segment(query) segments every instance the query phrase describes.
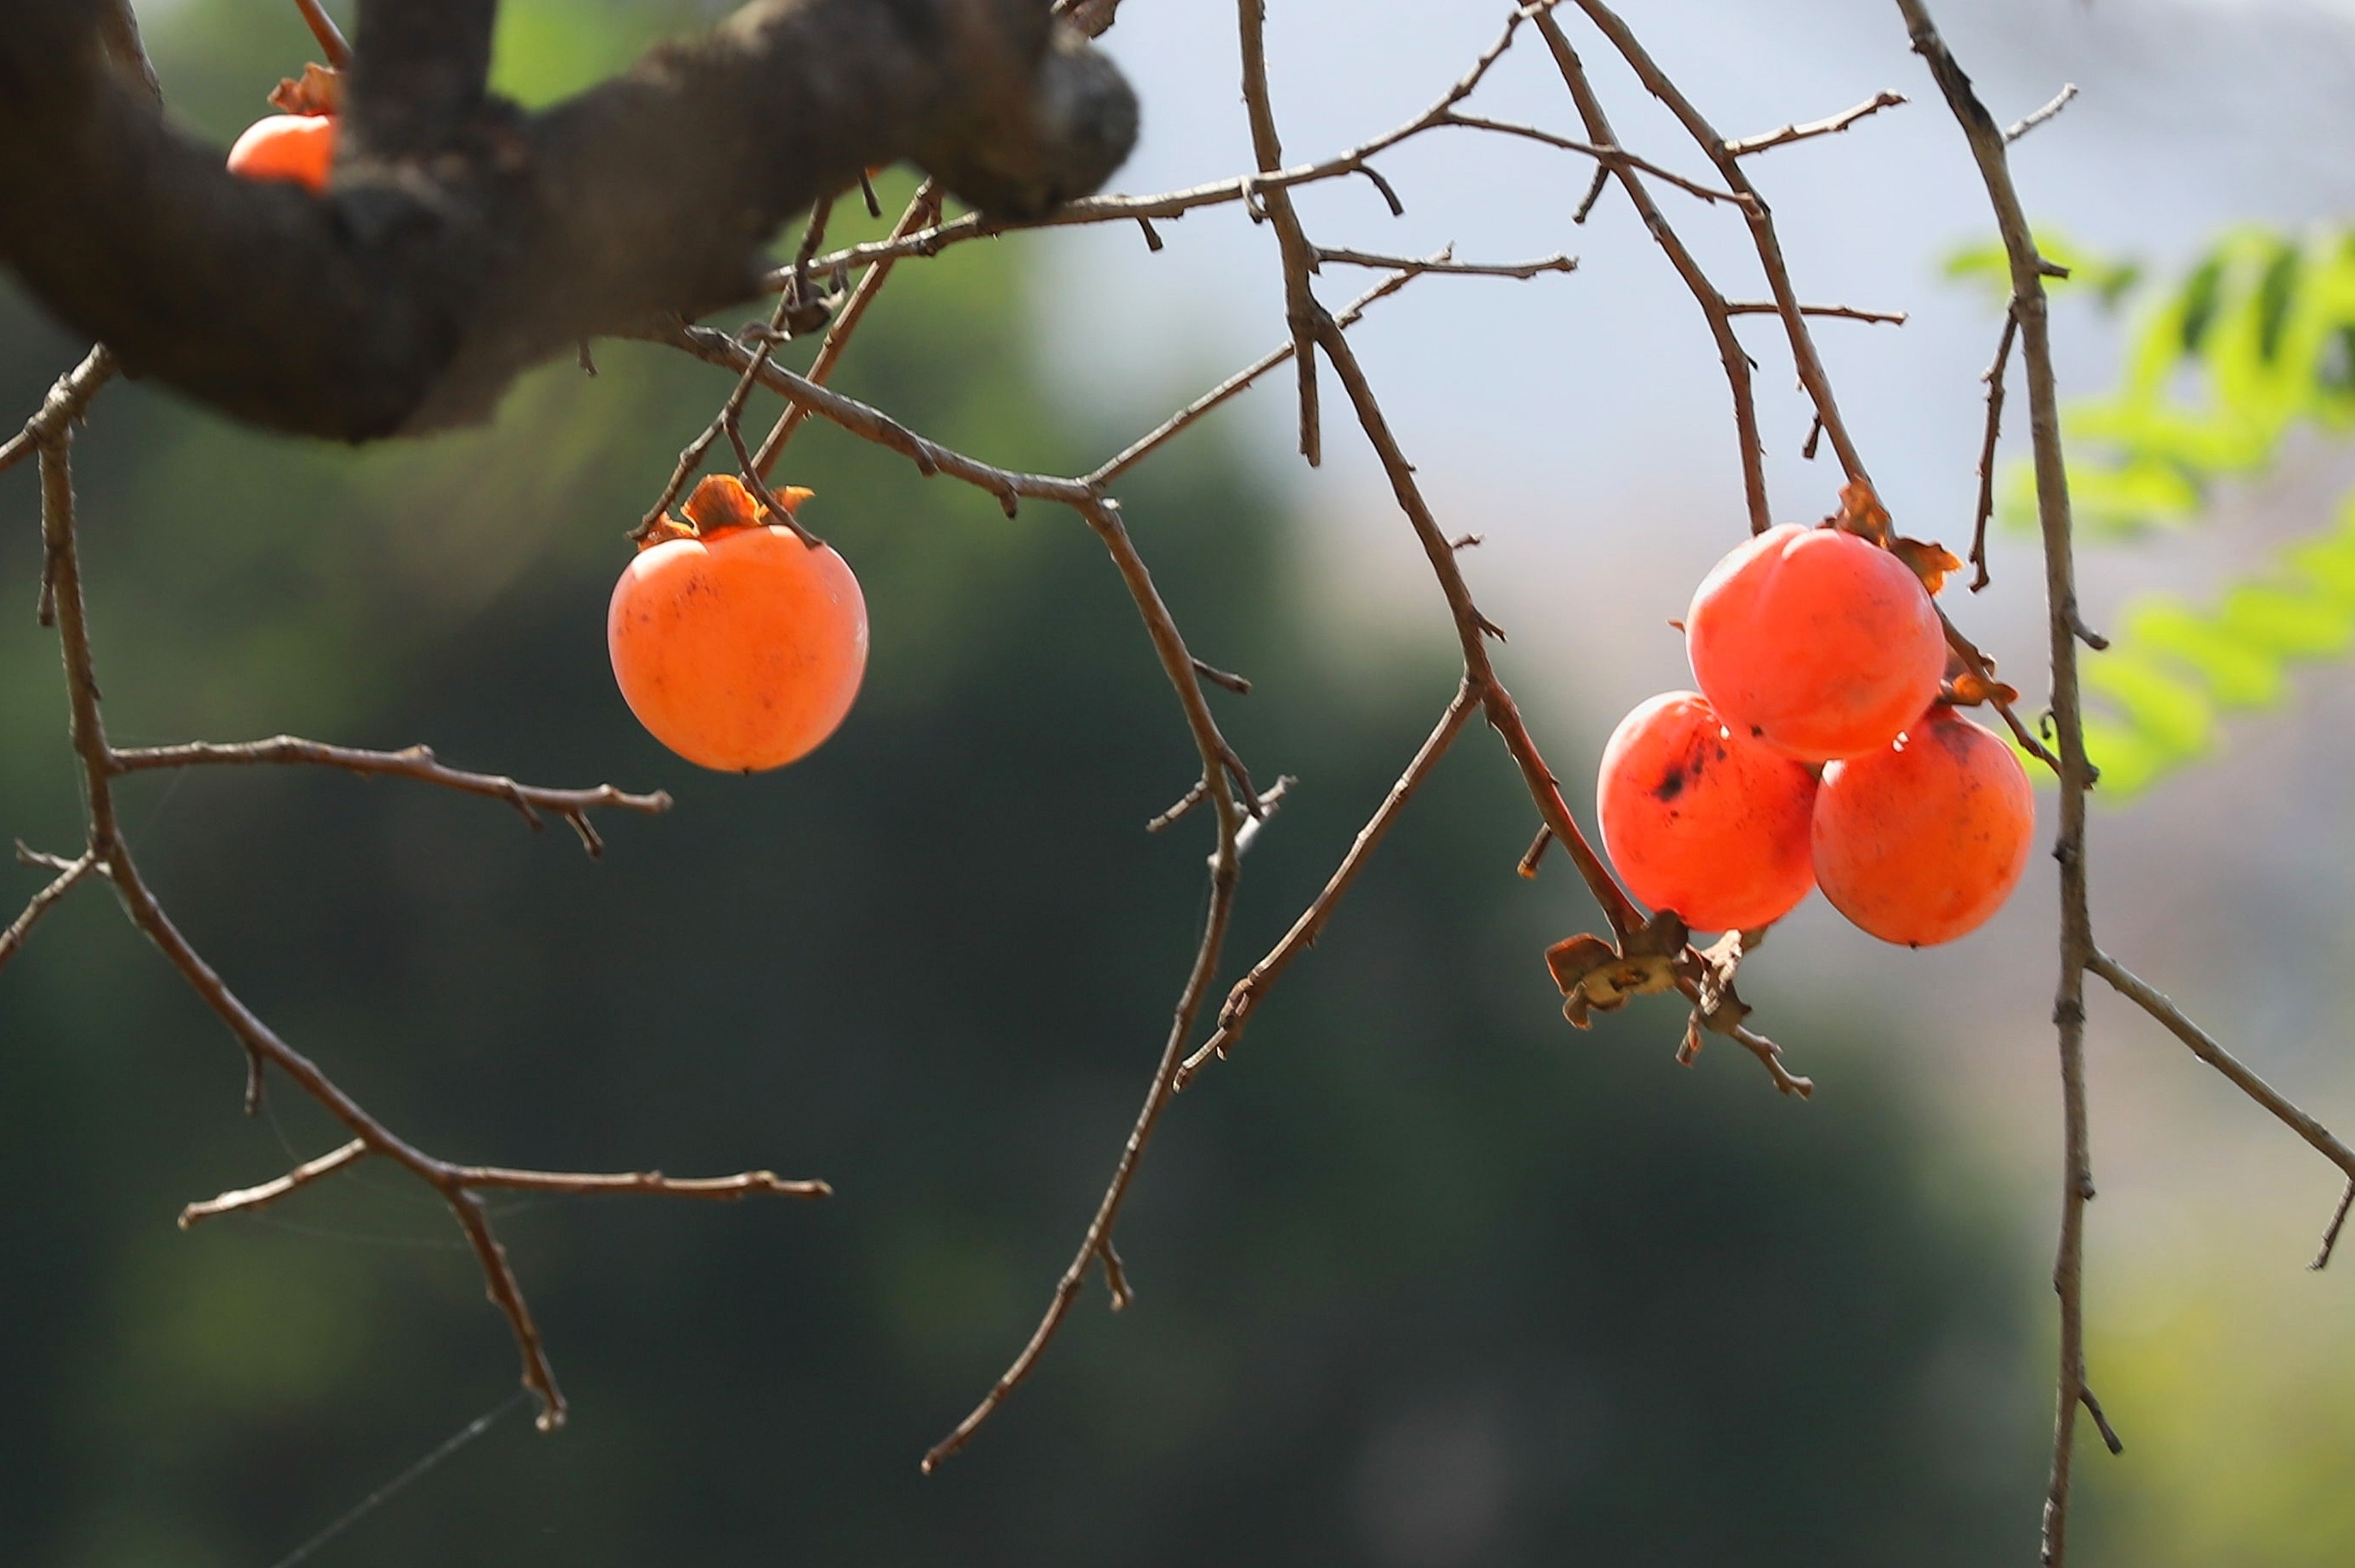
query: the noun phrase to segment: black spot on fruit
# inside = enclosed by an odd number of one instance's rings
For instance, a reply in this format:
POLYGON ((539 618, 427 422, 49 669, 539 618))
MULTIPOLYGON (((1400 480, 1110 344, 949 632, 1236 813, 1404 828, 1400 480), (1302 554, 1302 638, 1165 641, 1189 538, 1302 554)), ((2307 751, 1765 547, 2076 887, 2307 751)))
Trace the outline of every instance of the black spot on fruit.
POLYGON ((1668 772, 1651 792, 1655 798, 1664 803, 1676 799, 1682 792, 1688 781, 1688 775, 1683 766, 1679 765, 1668 772))

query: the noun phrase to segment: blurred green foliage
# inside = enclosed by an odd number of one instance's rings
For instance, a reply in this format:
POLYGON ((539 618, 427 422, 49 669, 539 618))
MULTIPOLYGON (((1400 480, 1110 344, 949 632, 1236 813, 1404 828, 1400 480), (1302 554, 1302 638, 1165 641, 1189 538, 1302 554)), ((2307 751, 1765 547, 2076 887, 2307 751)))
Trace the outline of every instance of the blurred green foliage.
MULTIPOLYGON (((2147 288, 2140 266, 2098 257, 2058 238, 2039 240, 2049 256, 2071 270, 2057 290, 2090 286, 2107 308, 2132 302, 2122 381, 2111 393, 2073 400, 2062 411, 2073 517, 2087 538, 2184 526, 2208 509, 2216 482, 2264 474, 2293 431, 2307 424, 2335 435, 2355 423, 2355 232, 2328 228, 2298 239, 2253 226, 2224 233, 2177 280, 2147 288)), ((2355 642, 2355 495, 2350 496, 2336 527, 2280 552, 2262 569, 2200 603, 2169 592, 2141 594, 2123 610, 2109 649, 2083 660, 2087 753, 2103 773, 2098 798, 2119 803, 2215 748, 2219 718, 2232 710, 2278 706, 2286 698, 2288 662, 2340 658, 2355 642)), ((1988 283, 1998 304, 2009 294, 2000 248, 1969 247, 1949 261, 1950 275, 1988 283)), ((2009 521, 2033 522, 2033 471, 2024 459, 2007 469, 2002 505, 2009 521)))
MULTIPOLYGON (((1532 819, 1503 753, 1468 736, 1231 1061, 1174 1107, 1121 1232, 1138 1303, 1115 1321, 1093 1285, 1040 1374, 941 1477, 914 1467, 1027 1334, 1111 1167, 1192 949, 1207 825, 1139 831, 1194 775, 1192 748, 1118 579, 1086 530, 1054 508, 996 503, 815 424, 785 465, 868 589, 876 648, 861 705, 830 745, 796 768, 751 780, 697 773, 635 729, 605 671, 602 611, 631 522, 727 389, 709 368, 626 344, 529 379, 489 431, 350 453, 253 434, 132 384, 106 392, 79 448, 88 580, 111 725, 124 741, 304 732, 365 745, 431 741, 447 760, 541 780, 672 789, 671 816, 609 820, 602 862, 475 799, 291 771, 129 780, 126 827, 175 915, 243 995, 397 1127, 446 1156, 570 1168, 823 1174, 841 1195, 824 1206, 517 1200, 496 1211, 576 1409, 560 1437, 509 1421, 318 1557, 320 1564, 1517 1563, 1980 1564, 2032 1531, 2043 1411, 2013 1254, 1970 1182, 1943 1168, 1877 1061, 1904 1043, 1844 1008, 1776 1016, 1826 1087, 1811 1105, 1778 1100, 1738 1051, 1670 1066, 1679 1019, 1646 1006, 1572 1037, 1539 954, 1590 914, 1570 877, 1513 878, 1532 819)), ((266 1177, 338 1136, 282 1084, 264 1120, 240 1118, 235 1048, 94 889, 67 904, 0 981, 0 1532, 7 1561, 59 1568, 261 1568, 514 1386, 513 1349, 443 1212, 392 1173, 364 1167, 264 1214, 176 1232, 179 1202, 266 1177)), ((1345 679, 1310 637, 1281 513, 1211 424, 1124 488, 1129 522, 1200 654, 1258 682, 1220 708, 1247 757, 1304 781, 1252 854, 1230 973, 1264 949, 1320 882, 1454 688, 1443 616, 1345 679)), ((1026 348, 1025 244, 1007 240, 905 269, 864 331, 842 382, 930 434, 1004 463, 1069 469, 1130 432, 1072 430, 1040 390, 1026 348)), ((65 848, 78 816, 52 642, 34 624, 33 485, 1 480, 0 794, 7 831, 65 848)), ((166 85, 220 133, 304 48, 276 5, 201 0, 156 30, 166 85)), ((549 91, 602 69, 672 12, 507 4, 506 47, 570 48, 549 91)), ((77 348, 11 298, 0 306, 0 407, 28 408, 77 348)))

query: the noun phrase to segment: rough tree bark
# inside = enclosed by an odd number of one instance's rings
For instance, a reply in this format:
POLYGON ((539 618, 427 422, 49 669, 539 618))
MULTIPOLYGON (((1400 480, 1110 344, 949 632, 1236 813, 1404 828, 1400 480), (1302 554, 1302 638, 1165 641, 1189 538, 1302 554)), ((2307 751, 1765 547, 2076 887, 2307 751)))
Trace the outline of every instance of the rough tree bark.
POLYGON ((325 198, 227 175, 218 150, 166 125, 123 37, 128 14, 117 0, 16 0, 0 37, 0 258, 58 317, 109 345, 128 371, 165 382, 250 422, 354 442, 482 420, 519 371, 591 336, 628 330, 661 315, 699 315, 757 293, 763 242, 799 208, 855 184, 863 167, 909 159, 990 217, 1031 218, 1099 186, 1125 156, 1136 133, 1136 101, 1114 67, 1039 0, 755 0, 705 36, 657 47, 630 69, 547 112, 527 114, 486 91, 494 0, 363 0, 335 182, 325 198))

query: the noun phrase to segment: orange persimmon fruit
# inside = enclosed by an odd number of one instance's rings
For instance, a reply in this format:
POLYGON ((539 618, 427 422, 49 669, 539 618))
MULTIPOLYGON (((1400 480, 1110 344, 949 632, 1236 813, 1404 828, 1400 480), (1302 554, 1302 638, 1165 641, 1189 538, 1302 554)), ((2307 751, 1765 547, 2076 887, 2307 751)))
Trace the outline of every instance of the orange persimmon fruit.
POLYGON ((336 149, 338 122, 334 115, 275 114, 256 122, 240 135, 228 155, 227 166, 231 173, 250 179, 292 181, 318 195, 328 184, 336 149))
MULTIPOLYGON (((728 475, 703 478, 683 509, 693 531, 675 524, 659 531, 622 572, 607 615, 609 651, 617 682, 631 710, 658 741, 688 761, 717 771, 751 772, 778 767, 805 756, 832 734, 848 712, 861 683, 869 632, 863 596, 852 571, 830 547, 805 543, 791 528, 769 522, 741 482, 728 475)), ((809 492, 785 489, 777 497, 790 512, 809 492)))
POLYGON ((1697 590, 1686 620, 1689 656, 1697 684, 1729 726, 1804 762, 1823 762, 1870 752, 1886 745, 1932 702, 1946 667, 1946 650, 1939 615, 1923 584, 1898 556, 1839 528, 1781 525, 1753 538, 1718 561, 1697 590))
POLYGON ((1981 925, 2006 901, 2022 876, 2031 848, 2035 820, 2033 794, 2021 762, 2004 741, 1942 703, 1933 706, 1886 748, 1826 765, 1814 808, 1811 832, 1815 874, 1828 901, 1855 925, 1883 941, 1919 947, 1956 939, 1981 925))
POLYGON ((1815 885, 1808 842, 1817 780, 1806 766, 1727 728, 1703 696, 1678 690, 1649 699, 1624 719, 1604 749, 1598 784, 1598 817, 1606 851, 1632 895, 1656 909, 1672 909, 1695 930, 1719 931, 1763 927, 1790 912, 1815 885))

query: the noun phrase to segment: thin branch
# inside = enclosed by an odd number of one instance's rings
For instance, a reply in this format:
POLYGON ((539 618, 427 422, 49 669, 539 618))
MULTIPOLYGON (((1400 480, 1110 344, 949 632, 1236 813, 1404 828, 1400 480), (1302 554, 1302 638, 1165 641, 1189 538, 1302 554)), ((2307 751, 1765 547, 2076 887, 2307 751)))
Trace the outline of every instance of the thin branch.
POLYGON ((452 1184, 464 1189, 518 1190, 579 1195, 610 1194, 659 1196, 730 1202, 751 1196, 765 1195, 815 1199, 833 1196, 833 1186, 821 1179, 785 1179, 768 1170, 754 1170, 715 1178, 679 1179, 667 1177, 659 1171, 607 1173, 553 1172, 495 1167, 451 1166, 447 1174, 452 1184))
POLYGON ((0 473, 37 451, 44 441, 62 432, 68 423, 80 421, 92 398, 116 372, 116 362, 103 344, 93 346, 76 368, 55 384, 41 408, 16 434, 0 445, 0 473))
POLYGON ((1976 571, 1970 588, 1975 594, 1987 586, 1990 580, 1987 560, 1987 533, 1994 507, 1994 472, 2005 393, 2004 379, 2018 328, 2017 313, 2009 308, 1993 360, 1982 379, 1987 389, 1985 432, 1977 471, 1979 487, 1968 560, 1976 571))
POLYGON ((1768 1072, 1779 1093, 1803 1099, 1811 1099, 1814 1086, 1811 1078, 1792 1073, 1784 1063, 1780 1048, 1771 1040, 1744 1026, 1736 1026, 1730 1036, 1752 1053, 1768 1072))
POLYGON ((84 877, 99 867, 95 851, 86 851, 82 856, 58 868, 52 858, 34 862, 32 853, 20 843, 17 848, 20 859, 52 867, 58 873, 51 881, 33 896, 23 912, 0 934, 0 966, 5 966, 23 946, 32 929, 55 904, 65 897, 84 877))
MULTIPOLYGON (((1788 338, 1799 378, 1824 421, 1826 432, 1849 482, 1870 483, 1859 454, 1841 418, 1828 378, 1807 329, 1767 204, 1759 195, 1738 155, 1729 151, 1724 139, 1651 58, 1622 19, 1602 0, 1573 0, 1637 74, 1646 88, 1668 107, 1736 195, 1743 198, 1743 215, 1788 338)), ((1541 29, 1553 23, 1549 13, 1538 18, 1541 29)))
POLYGON ((2197 1055, 2351 1179, 2355 1179, 2355 1150, 2335 1136, 2314 1117, 2240 1061, 2164 995, 2098 949, 2090 954, 2085 965, 2167 1029, 2197 1055))
MULTIPOLYGON (((73 419, 100 379, 69 377, 57 383, 32 425, 39 449, 45 568, 53 589, 69 712, 69 736, 80 766, 91 868, 112 879, 125 913, 229 1029, 248 1056, 248 1109, 256 1104, 264 1062, 292 1080, 352 1135, 354 1144, 264 1187, 198 1205, 197 1213, 260 1206, 370 1153, 390 1159, 435 1189, 451 1207, 484 1269, 491 1298, 506 1316, 518 1349, 524 1385, 538 1396, 543 1431, 561 1425, 566 1407, 535 1322, 474 1188, 538 1183, 553 1190, 672 1190, 697 1197, 786 1189, 765 1172, 682 1186, 654 1177, 588 1178, 455 1166, 421 1152, 365 1110, 314 1062, 287 1043, 236 996, 176 926, 144 880, 122 835, 113 789, 116 777, 140 767, 284 760, 397 773, 512 799, 525 786, 470 774, 447 779, 424 753, 348 752, 282 738, 253 747, 169 748, 118 753, 106 739, 80 577, 70 458, 73 419)), ((590 803, 656 810, 655 797, 603 797, 605 792, 557 792, 589 798, 549 800, 549 808, 581 813, 590 803)), ((93 350, 87 370, 104 351, 93 350)))
POLYGON ((2055 97, 2041 107, 2008 128, 2002 134, 2005 144, 2016 142, 2031 131, 2058 115, 2080 91, 2075 83, 2066 83, 2055 97))
POLYGON ((1583 226, 1612 178, 1614 170, 1609 164, 1599 164, 1590 180, 1586 192, 1573 210, 1572 221, 1574 225, 1583 226))
MULTIPOLYGON (((1733 405, 1738 447, 1752 532, 1760 534, 1772 526, 1749 358, 1731 322, 1726 300, 1667 219, 1633 167, 1610 165, 1649 231, 1697 301, 1715 341, 1733 405)), ((1573 47, 1550 11, 1538 13, 1535 21, 1590 135, 1606 144, 1615 140, 1605 109, 1573 47)))
MULTIPOLYGON (((1313 303, 1308 279, 1316 263, 1286 188, 1248 187, 1276 231, 1282 262, 1286 317, 1293 341, 1299 404, 1298 451, 1310 467, 1321 462, 1321 438, 1316 360, 1310 347, 1313 303)), ((1263 36, 1265 0, 1238 0, 1242 91, 1257 167, 1262 175, 1273 174, 1283 165, 1282 147, 1270 98, 1263 36)))
POLYGON ((402 777, 464 793, 508 802, 537 829, 541 810, 559 816, 575 828, 591 854, 602 853, 602 841, 586 816, 594 809, 614 809, 652 816, 667 811, 674 803, 666 792, 631 795, 608 784, 584 789, 564 789, 522 784, 509 777, 454 770, 438 763, 430 748, 419 744, 395 752, 368 751, 283 735, 246 743, 191 742, 169 746, 110 750, 108 770, 113 774, 202 765, 316 765, 362 774, 402 777))
MULTIPOLYGON (((815 260, 816 268, 855 267, 887 259, 932 255, 954 244, 1019 231, 1155 219, 1175 219, 1205 208, 1241 203, 1258 219, 1265 216, 1266 198, 1308 185, 1369 175, 1372 158, 1404 142, 1453 123, 1453 110, 1479 86, 1529 13, 1516 12, 1497 42, 1444 94, 1421 114, 1358 146, 1316 163, 1271 168, 1231 178, 1150 195, 1091 197, 1069 201, 1042 217, 1020 221, 996 220, 976 212, 902 236, 845 248, 815 260)), ((764 289, 784 288, 791 270, 780 267, 762 275, 764 289)))
MULTIPOLYGON (((850 339, 868 310, 892 273, 894 260, 888 257, 869 266, 827 328, 806 377, 814 385, 825 385, 847 351, 850 339)), ((764 482, 773 474, 778 456, 810 413, 805 405, 790 402, 763 441, 754 459, 752 468, 764 482)), ((900 239, 935 220, 941 207, 937 183, 927 180, 918 190, 890 232, 893 240, 900 239)))
MULTIPOLYGON (((1902 325, 1909 320, 1909 313, 1870 310, 1840 304, 1801 304, 1798 308, 1802 315, 1846 319, 1871 324, 1902 325)), ((1728 314, 1735 315, 1781 315, 1781 306, 1770 302, 1741 302, 1727 304, 1728 314)))
POLYGON ((1722 144, 1727 153, 1737 157, 1752 155, 1797 141, 1845 132, 1854 123, 1884 109, 1904 105, 1909 100, 1895 91, 1883 91, 1866 101, 1826 119, 1803 124, 1787 123, 1774 131, 1722 144))
MULTIPOLYGON (((1084 483, 1100 488, 1107 485, 1188 427, 1253 384, 1267 372, 1290 360, 1295 349, 1289 341, 1209 390, 1087 475, 1084 483)), ((1430 269, 1427 262, 1420 262, 1397 273, 1363 293, 1336 318, 1344 329, 1355 324, 1369 305, 1393 293, 1430 269)))
POLYGON ((1438 579, 1457 632, 1467 683, 1479 696, 1485 713, 1515 760, 1543 821, 1553 829, 1617 934, 1624 937, 1641 928, 1645 918, 1603 862, 1575 822, 1512 697, 1496 675, 1487 645, 1490 624, 1476 605, 1451 542, 1430 510, 1410 464, 1391 432, 1359 359, 1334 319, 1320 313, 1316 339, 1348 391, 1359 421, 1391 482, 1394 496, 1417 536, 1438 579))
POLYGON ((1418 273, 1437 273, 1502 278, 1527 281, 1544 273, 1575 272, 1578 262, 1565 252, 1529 261, 1497 263, 1460 262, 1450 260, 1423 260, 1319 247, 1314 251, 1318 261, 1418 273))
POLYGON ((2123 1455, 2124 1444, 2108 1419, 2103 1407, 2089 1386, 2080 1388, 2080 1398, 2085 1409, 2092 1418, 2109 1452, 2114 1456, 2123 1455))
POLYGON ((1732 191, 1705 185, 1615 144, 1583 142, 1530 125, 1452 112, 1441 123, 1452 126, 1536 141, 1548 146, 1585 155, 1611 169, 1626 168, 1646 173, 1709 204, 1729 203, 1740 208, 1748 199, 1732 191))
POLYGON ((1076 507, 1110 551, 1149 632, 1167 677, 1177 691, 1203 765, 1203 775, 1217 821, 1218 844, 1210 858, 1209 904, 1196 956, 1178 1002, 1147 1093, 1113 1173, 1072 1260, 1060 1275, 1041 1319, 1018 1355, 969 1413, 922 1457, 921 1468, 928 1474, 963 1446, 1035 1368, 1069 1315, 1092 1268, 1102 1263, 1116 1308, 1131 1299, 1127 1280, 1113 1243, 1114 1229, 1144 1152, 1172 1097, 1184 1050, 1218 968, 1231 921, 1240 873, 1244 810, 1228 784, 1228 763, 1232 754, 1217 726, 1184 640, 1123 523, 1116 503, 1098 499, 1076 507))
POLYGON ((296 7, 325 57, 325 64, 337 70, 348 69, 353 52, 333 18, 325 12, 319 0, 293 0, 296 7))
POLYGON ((1212 1058, 1224 1059, 1242 1034, 1260 998, 1273 987, 1297 956, 1315 943, 1388 831, 1480 706, 1480 696, 1468 681, 1462 683, 1441 719, 1394 784, 1318 894, 1275 945, 1231 988, 1220 1010, 1214 1033, 1183 1062, 1174 1086, 1182 1092, 1212 1058))
POLYGON ((1209 791, 1209 777, 1205 775, 1195 782, 1178 800, 1167 809, 1147 821, 1145 830, 1149 834, 1158 834, 1186 816, 1208 797, 1209 791))
MULTIPOLYGON (((903 453, 927 476, 943 474, 992 494, 1010 517, 1019 498, 1041 499, 1083 507, 1096 502, 1096 491, 1085 481, 1001 469, 927 440, 879 410, 820 386, 771 361, 755 367, 759 384, 808 408, 855 435, 903 453)), ((643 329, 634 336, 677 348, 716 366, 741 374, 758 357, 721 331, 674 322, 643 329)))
MULTIPOLYGON (((792 284, 780 293, 763 331, 747 333, 758 341, 758 349, 749 350, 734 388, 710 421, 680 453, 671 474, 655 501, 628 537, 644 542, 662 525, 666 513, 700 468, 709 450, 722 434, 732 432, 761 371, 768 364, 786 323, 800 304, 798 271, 792 284)), ((814 219, 813 231, 821 231, 814 219)))
POLYGON ((2320 1272, 2328 1266, 2351 1209, 2355 1209, 2355 1179, 2351 1178, 2342 1194, 2332 1219, 2327 1228, 2316 1257, 2308 1266, 2311 1271, 2320 1272))
POLYGON ((213 1199, 186 1204, 178 1218, 178 1229, 186 1230, 206 1220, 231 1212, 257 1211, 307 1185, 332 1175, 367 1156, 370 1151, 367 1139, 356 1137, 330 1153, 298 1166, 282 1177, 253 1187, 226 1191, 213 1199))
MULTIPOLYGON (((2062 759, 2044 744, 2019 715, 2014 705, 2000 694, 2000 684, 1996 678, 1994 668, 1985 656, 1934 601, 1949 647, 1969 673, 1978 677, 1989 689, 1988 704, 1994 707, 2022 748, 2050 767, 2058 777, 2063 773, 2062 759)), ((2094 775, 2089 765, 2088 780, 2094 775)))
POLYGON ((1194 672, 1205 680, 1240 696, 1249 696, 1252 689, 1252 683, 1246 677, 1217 667, 1196 656, 1192 661, 1194 672))
POLYGON ((2003 136, 1936 29, 1922 0, 1896 0, 1916 53, 1923 57, 1967 140, 1988 196, 2007 254, 2029 398, 2038 507, 2045 565, 2052 710, 2058 743, 2061 824, 2054 852, 2060 866, 2060 960, 2054 1008, 2062 1088, 2064 1153, 2061 1231, 2053 1277, 2061 1315, 2053 1445, 2043 1525, 2042 1557, 2046 1568, 2064 1568, 2076 1420, 2085 1382, 2083 1261, 2084 1209, 2093 1193, 2083 1055, 2083 973, 2097 955, 2090 921, 2085 837, 2086 796, 2095 775, 2085 752, 2078 673, 2073 523, 2050 339, 2045 268, 2010 175, 2003 136))

